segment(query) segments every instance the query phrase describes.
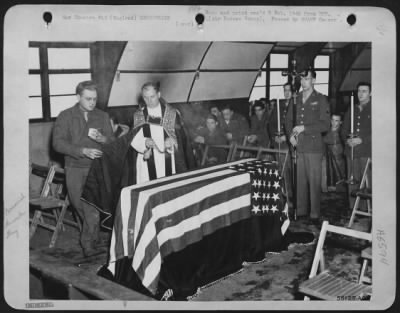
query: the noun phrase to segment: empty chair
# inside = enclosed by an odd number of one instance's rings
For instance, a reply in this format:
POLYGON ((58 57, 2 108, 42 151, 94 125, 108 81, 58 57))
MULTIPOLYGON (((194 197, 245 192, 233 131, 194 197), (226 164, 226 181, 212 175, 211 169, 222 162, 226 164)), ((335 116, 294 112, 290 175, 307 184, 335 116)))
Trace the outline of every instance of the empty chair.
POLYGON ((50 248, 54 247, 59 234, 60 230, 64 228, 64 223, 76 227, 80 230, 81 226, 78 218, 76 222, 65 218, 66 211, 69 205, 68 195, 63 196, 63 182, 65 178, 64 169, 58 168, 53 164, 49 169, 40 196, 30 196, 29 202, 34 211, 33 216, 30 220, 31 221, 29 234, 31 240, 36 232, 38 226, 42 227, 51 231, 52 235, 49 245, 50 248), (57 177, 57 182, 55 178, 55 177, 57 177))
POLYGON ((324 221, 321 230, 308 280, 300 284, 299 291, 306 295, 305 300, 309 296, 320 299, 327 300, 337 300, 341 297, 349 297, 349 299, 353 298, 359 300, 372 294, 372 286, 352 282, 340 277, 336 277, 330 273, 326 268, 324 255, 323 252, 324 243, 328 232, 344 235, 371 242, 372 238, 371 234, 338 226, 330 225, 328 221, 324 221))

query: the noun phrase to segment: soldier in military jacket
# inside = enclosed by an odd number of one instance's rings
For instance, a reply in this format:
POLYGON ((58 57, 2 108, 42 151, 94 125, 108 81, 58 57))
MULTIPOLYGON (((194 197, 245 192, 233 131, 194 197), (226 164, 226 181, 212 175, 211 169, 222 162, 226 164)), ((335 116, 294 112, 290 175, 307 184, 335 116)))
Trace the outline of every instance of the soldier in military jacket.
POLYGON ((223 119, 220 120, 220 127, 224 132, 229 143, 235 142, 241 144, 243 143, 245 137, 249 135, 250 130, 248 121, 245 117, 233 111, 229 104, 226 104, 222 109, 222 115, 223 119))
MULTIPOLYGON (((355 138, 348 138, 348 136, 351 132, 351 109, 349 108, 345 115, 344 121, 341 134, 343 140, 346 144, 345 153, 347 161, 348 177, 350 177, 350 171, 353 171, 353 176, 358 183, 360 183, 368 157, 371 157, 371 84, 364 82, 360 82, 357 86, 357 92, 359 104, 354 107, 354 118, 353 123, 355 138), (354 160, 352 164, 351 160, 351 149, 352 145, 354 150, 354 160)), ((353 185, 349 184, 349 204, 351 209, 354 205, 355 198, 351 196, 351 190, 359 188, 359 184, 353 185)), ((371 171, 367 170, 369 186, 372 186, 371 175, 371 171)), ((360 205, 363 207, 365 202, 360 205)))
POLYGON ((286 117, 286 128, 290 133, 290 142, 292 146, 296 148, 297 162, 297 193, 297 215, 300 217, 308 215, 308 204, 310 199, 311 210, 309 215, 313 223, 319 223, 320 213, 320 207, 322 171, 322 159, 324 148, 322 133, 328 131, 330 126, 330 107, 328 102, 326 96, 318 92, 314 88, 316 74, 314 70, 310 69, 305 71, 301 78, 301 82, 302 90, 296 98, 296 117, 293 121, 293 103, 289 103, 289 108, 286 117))

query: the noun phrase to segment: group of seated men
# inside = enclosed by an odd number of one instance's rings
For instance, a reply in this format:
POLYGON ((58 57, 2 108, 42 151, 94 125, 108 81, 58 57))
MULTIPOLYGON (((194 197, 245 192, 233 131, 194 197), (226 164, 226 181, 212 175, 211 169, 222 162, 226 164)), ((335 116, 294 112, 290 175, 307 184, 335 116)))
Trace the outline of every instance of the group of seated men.
MULTIPOLYGON (((250 125, 245 117, 235 112, 228 106, 219 111, 217 107, 212 107, 205 121, 206 127, 197 133, 193 142, 185 130, 181 114, 161 97, 159 85, 151 82, 142 85, 141 94, 145 105, 134 113, 133 124, 129 131, 125 127, 123 136, 116 136, 109 115, 96 107, 97 95, 97 86, 91 81, 80 82, 76 88, 77 102, 74 106, 60 113, 55 123, 52 140, 54 149, 65 156, 66 182, 69 198, 82 221, 80 243, 86 256, 96 253, 99 245, 99 221, 102 202, 112 207, 118 200, 118 192, 125 186, 144 182, 186 171, 196 166, 193 154, 192 143, 224 144, 234 142, 242 143, 245 137, 248 144, 267 147, 294 148, 296 152, 297 174, 296 196, 298 217, 309 217, 317 223, 320 217, 320 204, 322 160, 325 150, 324 135, 329 134, 325 140, 326 144, 337 144, 337 140, 343 140, 346 144, 345 154, 349 160, 351 147, 354 151, 353 174, 360 179, 367 158, 371 156, 371 86, 367 83, 360 83, 357 87, 359 103, 354 110, 353 123, 350 122, 350 112, 346 113, 340 134, 337 135, 338 128, 330 128, 331 119, 333 125, 338 116, 330 114, 330 107, 326 97, 314 89, 316 74, 310 68, 301 79, 302 91, 294 98, 292 86, 288 83, 283 86, 285 99, 269 113, 264 102, 256 101, 253 106, 254 114, 250 119, 250 125), (99 182, 94 168, 108 166, 99 182), (355 136, 347 138, 350 131, 350 125, 355 126, 352 132, 355 136), (96 196, 96 190, 108 192, 99 192, 96 196), (111 174, 104 176, 105 172, 111 174)), ((292 181, 290 161, 283 177, 288 181, 292 181)), ((227 157, 223 154, 210 155, 211 163, 227 157)), ((288 183, 289 203, 293 193, 288 183)))

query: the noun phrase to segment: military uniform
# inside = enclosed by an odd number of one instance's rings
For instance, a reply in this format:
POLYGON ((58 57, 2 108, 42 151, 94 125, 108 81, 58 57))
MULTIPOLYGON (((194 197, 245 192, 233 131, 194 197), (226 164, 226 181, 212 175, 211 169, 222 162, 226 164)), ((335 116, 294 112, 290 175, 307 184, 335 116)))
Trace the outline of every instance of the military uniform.
POLYGON ((251 123, 250 133, 251 135, 255 135, 257 136, 257 140, 255 144, 257 146, 268 148, 270 143, 270 136, 268 130, 268 119, 267 112, 264 112, 263 116, 262 117, 260 121, 256 115, 251 116, 251 118, 250 125, 251 123))
MULTIPOLYGON (((346 144, 345 154, 347 159, 348 177, 350 177, 350 171, 353 170, 353 176, 360 184, 367 160, 371 155, 372 151, 371 146, 371 101, 369 101, 363 108, 362 112, 357 104, 354 109, 354 134, 361 138, 362 143, 354 147, 354 158, 353 169, 351 167, 351 148, 346 144)), ((344 142, 346 142, 347 138, 351 131, 351 111, 350 109, 346 112, 341 134, 344 142)), ((349 185, 349 203, 350 207, 354 206, 355 198, 350 195, 352 190, 359 188, 359 184, 353 185, 349 185)), ((371 175, 371 171, 368 171, 369 186, 372 186, 371 175)))
POLYGON ((226 133, 230 133, 232 134, 232 138, 231 142, 235 142, 239 144, 242 144, 245 136, 249 135, 250 130, 248 122, 245 117, 237 113, 233 113, 233 114, 228 124, 224 119, 221 119, 220 123, 220 127, 223 131, 226 135, 226 133))
POLYGON ((78 103, 76 105, 61 112, 58 116, 54 125, 52 142, 55 151, 64 154, 65 162, 66 183, 69 199, 82 221, 82 230, 80 236, 80 243, 86 255, 91 253, 99 241, 99 213, 95 208, 81 200, 81 195, 93 160, 86 157, 83 153, 83 148, 93 148, 102 150, 104 146, 88 137, 88 132, 90 128, 97 128, 102 130, 103 135, 107 137, 107 143, 114 140, 113 132, 108 114, 96 108, 92 111, 88 112, 88 119, 85 120, 84 113, 80 108, 78 103))
POLYGON ((320 201, 322 173, 322 159, 324 148, 322 134, 330 129, 330 108, 326 96, 314 90, 303 104, 303 93, 300 92, 296 99, 296 121, 293 121, 293 102, 290 103, 286 119, 286 128, 289 133, 295 126, 304 125, 304 131, 299 134, 297 140, 298 140, 296 149, 297 153, 297 215, 302 216, 307 215, 308 203, 310 198, 311 207, 310 218, 320 218, 320 201))

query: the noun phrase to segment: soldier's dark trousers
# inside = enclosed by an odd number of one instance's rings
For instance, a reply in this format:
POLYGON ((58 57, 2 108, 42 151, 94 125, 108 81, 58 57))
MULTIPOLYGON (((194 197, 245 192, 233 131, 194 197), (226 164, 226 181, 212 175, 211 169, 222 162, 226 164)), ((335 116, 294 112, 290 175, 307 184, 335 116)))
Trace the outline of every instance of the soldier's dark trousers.
POLYGON ((311 206, 310 218, 320 218, 321 187, 322 171, 322 153, 297 153, 297 216, 304 216, 308 215, 309 201, 311 206))
POLYGON ((71 203, 76 210, 82 222, 82 230, 80 238, 80 243, 83 249, 91 250, 95 248, 95 244, 99 237, 99 212, 92 206, 86 203, 80 199, 89 170, 89 168, 79 168, 65 167, 66 177, 66 183, 68 191, 68 195, 71 203))

